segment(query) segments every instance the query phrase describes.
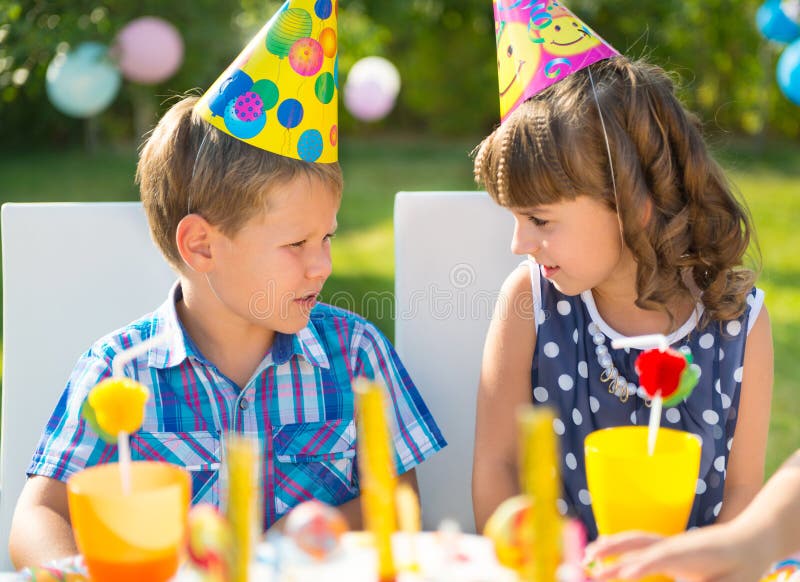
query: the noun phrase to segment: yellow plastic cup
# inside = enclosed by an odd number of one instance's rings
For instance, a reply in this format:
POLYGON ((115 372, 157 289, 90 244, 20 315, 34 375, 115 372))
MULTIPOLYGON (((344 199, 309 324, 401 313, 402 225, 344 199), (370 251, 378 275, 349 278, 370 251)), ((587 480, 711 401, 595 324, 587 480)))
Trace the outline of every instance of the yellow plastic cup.
MULTIPOLYGON (((677 534, 686 528, 694 499, 701 457, 701 440, 691 433, 659 427, 654 455, 649 455, 647 445, 648 427, 626 426, 597 430, 585 438, 585 457, 588 488, 599 533, 606 535, 632 530, 637 530, 669 535, 677 534)), ((651 582, 671 580, 656 576, 643 579, 651 582)))
POLYGON ((190 476, 184 469, 167 463, 143 461, 131 463, 131 493, 123 494, 118 463, 96 466, 77 473, 67 480, 68 501, 72 526, 78 548, 83 556, 93 582, 130 582, 146 580, 156 582, 165 582, 174 576, 178 568, 185 541, 187 517, 190 499, 190 476))

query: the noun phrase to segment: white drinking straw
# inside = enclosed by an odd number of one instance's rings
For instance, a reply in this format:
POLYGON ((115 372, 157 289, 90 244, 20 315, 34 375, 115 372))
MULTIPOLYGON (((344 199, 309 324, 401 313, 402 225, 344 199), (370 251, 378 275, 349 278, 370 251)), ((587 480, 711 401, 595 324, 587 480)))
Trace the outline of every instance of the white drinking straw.
MULTIPOLYGON (((148 352, 152 347, 166 343, 172 334, 171 332, 165 332, 151 337, 116 354, 112 361, 112 378, 124 377, 124 366, 135 358, 148 352)), ((121 431, 117 434, 118 452, 118 461, 121 477, 122 490, 124 495, 128 495, 131 491, 131 456, 129 438, 129 433, 121 431)))
MULTIPOLYGON (((657 348, 663 353, 668 347, 667 338, 662 334, 650 334, 640 336, 626 337, 612 340, 611 344, 614 349, 628 348, 645 349, 650 349, 657 348)), ((658 390, 652 401, 648 427, 648 453, 651 457, 654 453, 658 430, 660 426, 660 421, 663 404, 663 400, 660 395, 662 391, 658 390)))

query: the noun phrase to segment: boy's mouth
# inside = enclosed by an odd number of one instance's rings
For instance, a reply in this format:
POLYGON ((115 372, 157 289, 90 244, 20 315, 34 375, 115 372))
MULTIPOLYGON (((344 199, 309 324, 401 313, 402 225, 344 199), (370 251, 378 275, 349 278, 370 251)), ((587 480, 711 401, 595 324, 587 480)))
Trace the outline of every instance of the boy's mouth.
POLYGON ((309 309, 313 307, 317 303, 319 295, 318 292, 314 292, 301 296, 294 300, 294 302, 304 308, 309 309))

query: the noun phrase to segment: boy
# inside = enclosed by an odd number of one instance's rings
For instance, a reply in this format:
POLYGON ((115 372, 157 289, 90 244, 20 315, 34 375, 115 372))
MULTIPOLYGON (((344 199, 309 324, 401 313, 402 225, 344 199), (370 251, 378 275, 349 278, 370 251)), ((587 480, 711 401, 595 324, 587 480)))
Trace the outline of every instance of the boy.
MULTIPOLYGON (((239 58, 202 99, 187 98, 174 105, 160 121, 142 151, 136 173, 153 238, 180 278, 158 310, 99 340, 79 360, 34 455, 12 525, 10 551, 16 567, 30 566, 77 553, 70 526, 65 480, 86 466, 116 461, 116 447, 99 440, 80 417, 80 408, 92 386, 110 375, 112 358, 120 351, 157 334, 169 333, 167 343, 131 361, 124 373, 151 388, 142 429, 130 437, 133 459, 166 460, 186 467, 192 475, 192 502, 219 502, 220 438, 227 430, 259 436, 264 460, 261 473, 265 529, 275 526, 290 508, 311 497, 340 506, 353 527, 360 527, 352 382, 359 375, 374 377, 386 385, 397 421, 393 436, 399 479, 415 486, 414 466, 447 444, 390 344, 372 324, 349 312, 316 302, 331 269, 330 243, 341 198, 342 180, 336 157, 336 96, 305 79, 296 80, 284 59, 279 81, 296 85, 277 88, 278 72, 264 72, 281 55, 266 54, 264 41, 272 20, 261 32, 257 51, 239 58), (321 145, 313 138, 321 132, 299 121, 323 126, 328 137, 321 145), (300 101, 302 87, 311 88, 311 99, 300 101)), ((314 15, 311 0, 291 0, 291 8, 314 15)), ((320 78, 335 66, 327 48, 320 78)), ((322 32, 336 26, 328 13, 322 32)), ((302 75, 311 72, 307 58, 302 75)))

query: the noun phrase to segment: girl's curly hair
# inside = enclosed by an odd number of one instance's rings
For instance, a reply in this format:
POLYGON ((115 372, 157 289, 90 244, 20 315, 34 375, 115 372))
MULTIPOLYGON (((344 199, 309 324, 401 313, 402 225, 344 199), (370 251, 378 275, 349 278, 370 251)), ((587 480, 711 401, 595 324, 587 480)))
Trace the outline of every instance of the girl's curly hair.
POLYGON ((667 306, 680 296, 694 295, 683 277, 688 274, 702 295, 706 320, 729 320, 742 314, 756 274, 742 263, 753 233, 747 208, 734 194, 724 174, 706 148, 698 119, 684 108, 677 97, 672 79, 659 67, 620 56, 601 61, 572 74, 520 105, 511 116, 477 147, 474 164, 476 182, 483 184, 497 203, 507 207, 529 208, 587 195, 601 200, 618 213, 624 241, 637 260, 637 306, 660 310, 673 317, 667 306), (611 165, 602 122, 609 141, 611 165), (616 195, 610 173, 613 166, 616 195))

